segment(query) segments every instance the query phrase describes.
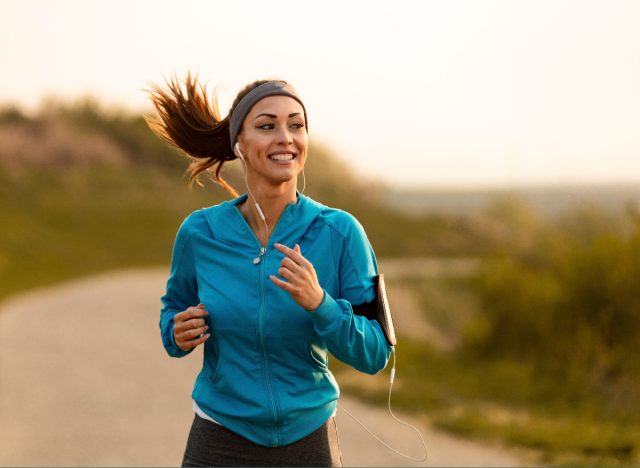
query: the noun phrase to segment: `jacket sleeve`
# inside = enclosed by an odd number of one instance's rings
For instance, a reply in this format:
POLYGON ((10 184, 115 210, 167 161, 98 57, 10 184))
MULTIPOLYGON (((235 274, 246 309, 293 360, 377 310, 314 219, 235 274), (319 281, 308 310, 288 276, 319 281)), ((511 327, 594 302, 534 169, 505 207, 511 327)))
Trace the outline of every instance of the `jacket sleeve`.
POLYGON ((189 230, 188 217, 182 224, 179 229, 174 243, 170 275, 167 282, 165 295, 161 298, 162 306, 160 314, 160 326, 162 342, 168 354, 173 357, 182 357, 190 353, 192 349, 185 352, 176 345, 174 338, 174 316, 191 306, 196 306, 199 302, 192 241, 193 233, 189 230))
POLYGON ((328 350, 338 359, 365 373, 374 374, 384 369, 388 361, 392 348, 387 342, 380 325, 376 320, 370 320, 363 316, 354 314, 352 306, 372 301, 375 297, 374 278, 377 274, 377 264, 373 250, 361 225, 355 218, 351 217, 353 222, 342 239, 342 249, 337 267, 339 283, 339 298, 334 298, 324 289, 324 297, 318 308, 311 312, 314 320, 314 328, 316 333, 323 338, 328 350))

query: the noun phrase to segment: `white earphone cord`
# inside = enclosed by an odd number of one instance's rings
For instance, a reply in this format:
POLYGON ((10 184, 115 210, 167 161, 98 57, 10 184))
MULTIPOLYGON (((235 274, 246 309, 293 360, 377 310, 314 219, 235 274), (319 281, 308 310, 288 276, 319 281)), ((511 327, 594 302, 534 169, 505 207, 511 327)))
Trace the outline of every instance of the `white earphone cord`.
MULTIPOLYGON (((260 217, 264 222, 267 235, 267 239, 269 239, 269 231, 266 219, 255 197, 250 191, 247 176, 247 168, 246 163, 238 146, 237 142, 234 148, 237 152, 237 154, 242 163, 244 168, 244 172, 245 182, 249 195, 253 198, 255 206, 257 210, 260 217)), ((301 193, 303 195, 306 185, 306 179, 305 175, 304 168, 302 172, 303 178, 303 187, 301 193)))
MULTIPOLYGON (((397 418, 393 413, 391 409, 391 395, 392 387, 395 375, 396 357, 395 347, 392 348, 393 356, 393 366, 391 371, 389 392, 388 397, 388 408, 391 415, 398 422, 409 427, 417 433, 422 443, 425 453, 424 457, 420 459, 402 453, 391 447, 374 434, 362 423, 346 409, 342 405, 338 404, 338 407, 343 410, 361 426, 373 437, 384 446, 390 450, 408 459, 419 462, 422 462, 426 460, 428 455, 426 445, 420 432, 413 426, 397 418)), ((268 239, 269 237, 269 230, 264 216, 258 204, 256 199, 250 191, 247 176, 247 169, 244 157, 240 157, 244 167, 244 171, 245 181, 249 195, 253 198, 256 208, 265 225, 268 239)), ((303 188, 301 193, 303 193, 306 185, 306 177, 303 169, 303 188)), ((239 151, 239 148, 235 148, 239 151)))
POLYGON ((410 424, 399 419, 394 415, 391 409, 391 394, 393 382, 395 376, 396 356, 394 346, 393 351, 393 366, 391 371, 389 392, 388 397, 388 408, 391 415, 398 422, 409 427, 418 434, 424 449, 424 455, 422 458, 418 458, 407 455, 393 448, 383 441, 377 436, 371 432, 368 428, 340 404, 337 406, 342 410, 343 410, 381 444, 397 454, 413 461, 419 462, 423 462, 427 460, 428 454, 427 448, 421 433, 420 431, 410 424))
MULTIPOLYGON (((240 156, 240 159, 243 165, 244 169, 244 174, 246 187, 249 194, 253 199, 256 208, 260 217, 263 221, 266 229, 267 239, 269 238, 269 231, 265 216, 264 215, 257 202, 257 200, 250 191, 247 176, 247 170, 246 163, 244 157, 240 156)), ((236 150, 241 154, 236 143, 236 150)))

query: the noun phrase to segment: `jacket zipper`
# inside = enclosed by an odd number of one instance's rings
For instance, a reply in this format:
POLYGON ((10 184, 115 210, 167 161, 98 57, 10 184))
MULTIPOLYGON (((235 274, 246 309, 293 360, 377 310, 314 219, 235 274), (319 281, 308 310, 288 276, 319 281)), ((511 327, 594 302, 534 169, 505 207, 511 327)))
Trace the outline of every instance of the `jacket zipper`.
POLYGON ((236 212, 251 234, 260 248, 258 256, 253 259, 252 263, 256 265, 260 264, 260 304, 258 328, 264 363, 265 380, 267 384, 267 388, 273 412, 273 421, 275 432, 273 439, 273 446, 276 447, 279 445, 279 416, 270 380, 269 363, 264 340, 263 326, 264 318, 264 264, 263 257, 266 257, 267 247, 271 238, 276 232, 281 220, 286 214, 291 205, 288 205, 271 234, 264 247, 260 243, 258 239, 240 212, 236 208, 236 212))
POLYGON ((252 262, 255 266, 256 265, 260 263, 262 258, 266 253, 266 247, 261 247, 261 249, 257 257, 254 258, 252 262))
MULTIPOLYGON (((273 446, 276 447, 279 445, 279 417, 270 380, 270 369, 269 362, 264 341, 263 325, 264 297, 264 262, 260 262, 260 300, 259 323, 259 333, 264 362, 264 368, 265 378, 274 416, 274 425, 275 433, 273 439, 273 446)), ((262 256, 266 256, 266 248, 261 255, 262 256)))

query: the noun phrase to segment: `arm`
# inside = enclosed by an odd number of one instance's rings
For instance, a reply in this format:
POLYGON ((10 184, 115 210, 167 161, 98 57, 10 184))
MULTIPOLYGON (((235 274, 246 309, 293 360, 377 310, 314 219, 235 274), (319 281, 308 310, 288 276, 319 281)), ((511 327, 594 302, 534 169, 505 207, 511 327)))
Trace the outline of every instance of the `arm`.
POLYGON ((189 218, 186 218, 179 229, 174 244, 170 275, 167 282, 165 295, 161 299, 163 305, 160 314, 160 326, 162 342, 168 354, 173 357, 182 357, 190 353, 193 348, 187 351, 180 349, 177 345, 174 338, 174 319, 175 315, 187 309, 191 306, 199 303, 193 248, 190 238, 194 235, 189 229, 189 218))
POLYGON ((352 305, 344 299, 333 299, 325 290, 325 296, 319 308, 313 311, 316 333, 323 338, 328 350, 338 359, 365 373, 374 374, 384 369, 388 361, 392 347, 388 344, 381 328, 376 320, 369 320, 365 317, 353 314, 352 305))
POLYGON ((377 274, 377 265, 373 251, 362 227, 354 217, 344 212, 342 221, 344 234, 333 230, 332 248, 336 248, 335 266, 340 286, 339 299, 334 299, 320 286, 314 266, 303 255, 298 244, 293 249, 277 243, 273 245, 285 255, 277 272, 284 280, 272 274, 270 278, 274 284, 291 294, 292 298, 311 315, 314 321, 314 330, 323 340, 329 351, 337 358, 363 372, 374 374, 383 369, 388 361, 392 348, 387 342, 379 323, 375 320, 370 320, 363 316, 354 314, 352 304, 361 304, 372 301, 375 295, 374 278, 377 274))
POLYGON ((378 322, 353 313, 353 304, 357 305, 372 301, 375 297, 374 278, 377 274, 377 264, 373 250, 361 225, 356 219, 351 217, 353 223, 343 236, 338 233, 334 234, 336 243, 342 242, 342 249, 337 270, 339 281, 339 298, 332 298, 325 290, 322 302, 312 313, 316 333, 322 337, 329 351, 338 359, 363 372, 374 374, 383 369, 387 364, 392 348, 388 343, 378 322))

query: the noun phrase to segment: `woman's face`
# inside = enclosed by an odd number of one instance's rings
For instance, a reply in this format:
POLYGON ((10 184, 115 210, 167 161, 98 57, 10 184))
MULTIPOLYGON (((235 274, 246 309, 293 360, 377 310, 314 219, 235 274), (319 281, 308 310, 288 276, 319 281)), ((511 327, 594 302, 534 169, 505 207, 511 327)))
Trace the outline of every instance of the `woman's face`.
POLYGON ((251 110, 243 123, 242 131, 238 137, 239 145, 247 165, 247 171, 262 181, 271 185, 276 185, 293 180, 295 184, 297 175, 302 171, 306 159, 308 147, 308 137, 303 108, 300 103, 291 97, 283 96, 272 96, 260 100, 251 110))

